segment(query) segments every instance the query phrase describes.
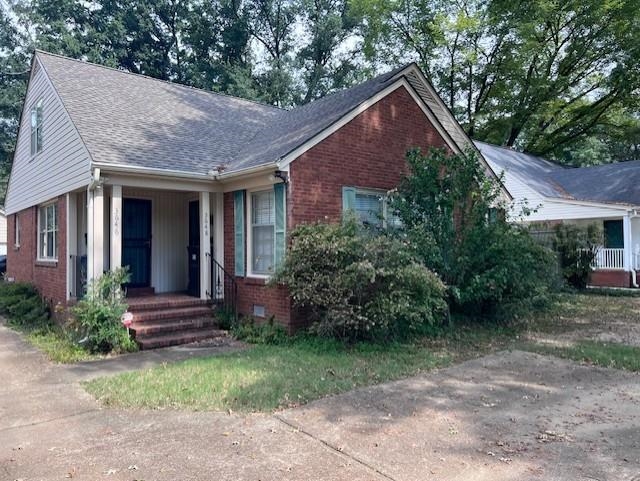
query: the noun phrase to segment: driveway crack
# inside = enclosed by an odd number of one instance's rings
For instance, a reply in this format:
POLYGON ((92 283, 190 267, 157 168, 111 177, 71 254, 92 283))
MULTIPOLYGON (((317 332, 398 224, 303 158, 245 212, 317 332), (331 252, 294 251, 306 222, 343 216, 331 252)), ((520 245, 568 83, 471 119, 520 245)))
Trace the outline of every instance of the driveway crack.
POLYGON ((326 447, 340 456, 345 457, 383 477, 391 481, 397 481, 397 479, 384 472, 374 466, 359 458, 318 437, 296 424, 273 413, 273 417, 287 426, 294 429, 326 447))
POLYGON ((76 417, 100 411, 100 409, 90 409, 92 410, 87 410, 77 413, 67 415, 44 420, 40 421, 2 428, 0 428, 0 433, 16 429, 41 425, 62 420, 76 417))

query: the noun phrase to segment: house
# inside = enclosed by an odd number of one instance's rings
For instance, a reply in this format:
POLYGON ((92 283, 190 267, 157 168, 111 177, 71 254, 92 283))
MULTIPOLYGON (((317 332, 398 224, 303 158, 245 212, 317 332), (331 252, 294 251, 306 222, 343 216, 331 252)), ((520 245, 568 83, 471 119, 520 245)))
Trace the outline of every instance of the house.
POLYGON ((474 142, 496 174, 504 173, 504 183, 514 198, 509 214, 512 220, 549 227, 557 223, 571 223, 581 225, 595 223, 602 227, 604 234, 604 245, 598 250, 590 282, 593 286, 624 287, 638 287, 640 266, 640 161, 632 161, 581 168, 567 168, 535 156, 480 142, 474 142), (527 217, 520 216, 523 208, 532 211, 527 217))
POLYGON ((290 111, 37 51, 34 56, 5 206, 9 219, 8 276, 35 284, 49 302, 65 307, 81 296, 85 282, 120 266, 128 266, 132 277, 127 287, 137 338, 145 340, 144 348, 198 339, 209 326, 203 318, 209 301, 233 301, 240 313, 263 319, 272 317, 292 330, 305 321, 295 314, 285 288, 264 285, 286 254, 286 232, 299 223, 340 219, 344 209, 354 209, 362 215, 385 211, 385 193, 396 186, 406 169, 405 154, 411 148, 441 147, 457 153, 473 145, 414 63, 290 111))
POLYGON ((0 209, 0 256, 7 256, 7 218, 4 209, 0 209))

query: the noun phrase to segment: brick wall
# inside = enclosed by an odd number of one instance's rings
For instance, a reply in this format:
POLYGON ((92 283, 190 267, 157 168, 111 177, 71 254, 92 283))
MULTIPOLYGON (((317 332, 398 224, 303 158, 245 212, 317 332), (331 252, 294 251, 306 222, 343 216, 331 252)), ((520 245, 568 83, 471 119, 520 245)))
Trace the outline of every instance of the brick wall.
MULTIPOLYGON (((235 277, 238 287, 238 310, 243 315, 252 315, 254 304, 265 306, 265 319, 274 316, 276 320, 285 326, 291 327, 291 304, 289 295, 286 289, 282 287, 273 288, 265 286, 265 281, 262 279, 242 277, 235 277)), ((224 236, 225 270, 232 275, 235 270, 235 248, 234 241, 235 237, 234 218, 234 204, 233 193, 224 193, 224 236)), ((247 265, 246 250, 245 251, 245 266, 247 265)), ((245 207, 245 220, 248 213, 245 207)))
MULTIPOLYGON (((431 147, 446 147, 445 142, 407 91, 401 87, 361 114, 298 158, 290 166, 290 180, 287 193, 287 230, 293 228, 296 224, 320 220, 337 221, 342 215, 342 186, 348 186, 389 190, 397 186, 402 176, 407 170, 405 158, 407 150, 418 146, 425 152, 431 147)), ((263 280, 237 278, 239 293, 239 309, 242 314, 251 314, 254 304, 265 305, 267 318, 272 315, 279 321, 293 330, 305 324, 304 316, 291 311, 291 302, 286 289, 265 287, 263 280)), ((226 193, 224 201, 225 237, 225 270, 234 273, 234 226, 233 193, 226 193)))
POLYGON ((631 287, 631 273, 623 270, 596 270, 590 273, 589 284, 593 286, 604 287, 624 287, 626 288, 631 287))
POLYGON ((338 220, 342 213, 342 186, 349 186, 389 190, 397 186, 402 176, 408 170, 405 159, 408 149, 419 147, 425 152, 431 147, 446 147, 445 142, 407 91, 401 87, 396 90, 298 158, 290 166, 290 222, 288 228, 300 223, 322 220, 338 220))
POLYGON ((20 238, 20 246, 15 248, 15 214, 8 217, 8 240, 7 275, 20 282, 26 282, 34 284, 46 300, 54 305, 58 303, 66 304, 66 271, 67 267, 66 240, 66 204, 65 197, 59 197, 57 201, 58 217, 58 262, 37 262, 37 207, 32 207, 19 212, 20 238))

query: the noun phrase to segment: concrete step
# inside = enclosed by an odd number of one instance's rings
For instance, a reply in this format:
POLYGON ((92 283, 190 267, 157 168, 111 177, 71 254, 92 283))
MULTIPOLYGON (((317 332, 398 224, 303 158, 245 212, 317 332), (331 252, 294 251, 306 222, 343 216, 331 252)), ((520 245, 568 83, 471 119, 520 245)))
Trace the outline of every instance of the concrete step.
POLYGON ((144 338, 164 334, 173 333, 196 329, 211 329, 217 327, 217 321, 211 315, 206 317, 176 320, 163 320, 154 322, 152 321, 132 324, 130 328, 134 333, 136 341, 144 338))
POLYGON ((204 305, 198 305, 191 307, 169 308, 154 310, 131 311, 133 315, 133 323, 136 324, 151 322, 175 320, 176 321, 180 321, 186 319, 193 319, 213 316, 213 310, 211 306, 206 304, 204 305))
POLYGON ((141 349, 145 350, 184 344, 195 342, 218 337, 222 337, 227 335, 226 331, 211 328, 209 329, 193 329, 176 332, 145 337, 137 341, 141 349))

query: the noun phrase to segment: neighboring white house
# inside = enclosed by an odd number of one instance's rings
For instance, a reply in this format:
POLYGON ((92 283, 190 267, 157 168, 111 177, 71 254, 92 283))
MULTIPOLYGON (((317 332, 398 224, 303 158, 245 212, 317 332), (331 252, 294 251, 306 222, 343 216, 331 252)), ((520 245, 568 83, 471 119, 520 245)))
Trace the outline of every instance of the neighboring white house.
POLYGON ((0 209, 0 255, 7 255, 7 220, 6 215, 4 209, 0 209))
POLYGON ((591 280, 592 285, 623 287, 637 287, 640 280, 636 272, 640 270, 640 161, 629 161, 590 167, 566 168, 539 157, 481 142, 474 142, 495 172, 504 175, 505 186, 514 198, 507 215, 512 221, 530 223, 572 223, 585 225, 595 223, 601 225, 604 231, 605 244, 598 251, 595 268, 591 280), (523 215, 524 210, 529 211, 528 215, 523 215))

